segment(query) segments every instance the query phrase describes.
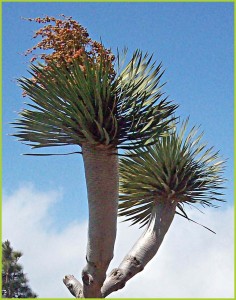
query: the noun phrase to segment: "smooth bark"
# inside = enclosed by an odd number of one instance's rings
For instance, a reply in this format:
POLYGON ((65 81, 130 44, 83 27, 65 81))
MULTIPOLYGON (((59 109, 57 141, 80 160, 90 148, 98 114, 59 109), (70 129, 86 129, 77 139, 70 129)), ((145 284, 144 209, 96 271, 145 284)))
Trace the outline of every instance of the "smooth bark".
POLYGON ((101 298, 101 288, 106 277, 106 272, 113 255, 114 245, 116 237, 117 217, 118 195, 118 187, 119 183, 118 172, 118 158, 116 149, 105 146, 96 147, 89 145, 84 145, 82 148, 86 179, 89 210, 89 218, 88 239, 86 261, 87 259, 87 264, 83 270, 82 274, 83 286, 83 294, 85 298, 101 298))
POLYGON ((154 206, 151 217, 146 229, 130 251, 126 256, 121 263, 118 268, 112 270, 112 271, 105 281, 102 290, 102 297, 104 298, 114 291, 118 290, 123 288, 128 280, 138 273, 143 270, 146 265, 154 256, 157 252, 163 240, 165 235, 169 228, 171 224, 175 214, 176 204, 178 203, 171 201, 167 200, 162 203, 158 203, 154 206))
POLYGON ((64 283, 68 289, 75 298, 84 298, 83 291, 83 285, 72 275, 66 275, 63 280, 64 283))

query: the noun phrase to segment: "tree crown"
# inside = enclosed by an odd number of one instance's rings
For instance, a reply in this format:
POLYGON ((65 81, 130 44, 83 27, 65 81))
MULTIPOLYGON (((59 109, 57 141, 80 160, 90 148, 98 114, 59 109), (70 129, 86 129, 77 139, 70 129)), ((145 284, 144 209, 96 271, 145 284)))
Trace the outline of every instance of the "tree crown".
POLYGON ((214 152, 212 147, 207 149, 207 144, 202 143, 203 133, 198 134, 198 130, 195 126, 187 133, 188 120, 185 120, 178 131, 176 126, 170 131, 170 135, 162 137, 152 145, 131 151, 128 153, 130 157, 121 159, 120 166, 120 195, 119 212, 120 216, 126 216, 128 220, 132 220, 133 224, 137 223, 146 224, 150 218, 152 207, 164 201, 176 201, 178 210, 176 213, 188 218, 184 208, 185 203, 189 205, 199 204, 204 207, 209 206, 216 207, 213 201, 222 201, 223 192, 221 192, 225 180, 222 175, 225 163, 225 160, 220 159, 219 152, 214 152))
MULTIPOLYGON (((114 72, 113 55, 101 44, 91 40, 86 30, 79 24, 70 18, 63 21, 47 17, 43 19, 37 18, 35 22, 55 22, 55 26, 47 25, 37 31, 35 36, 42 36, 42 41, 32 48, 55 50, 47 55, 40 53, 40 57, 45 63, 31 64, 31 78, 20 78, 18 82, 24 92, 31 100, 27 105, 30 109, 24 109, 20 114, 20 119, 13 123, 19 132, 15 134, 22 142, 26 142, 34 148, 68 145, 80 145, 87 143, 94 145, 102 145, 127 149, 133 149, 150 143, 168 130, 170 123, 174 118, 173 113, 178 106, 162 97, 160 80, 163 74, 162 65, 156 65, 152 61, 152 56, 143 53, 139 50, 135 51, 129 63, 118 73, 114 72), (65 49, 60 49, 67 42, 65 49), (75 39, 77 44, 72 44, 75 39)), ((121 57, 118 52, 117 57, 118 70, 120 65, 121 57)), ((31 48, 28 53, 32 52, 31 48)))

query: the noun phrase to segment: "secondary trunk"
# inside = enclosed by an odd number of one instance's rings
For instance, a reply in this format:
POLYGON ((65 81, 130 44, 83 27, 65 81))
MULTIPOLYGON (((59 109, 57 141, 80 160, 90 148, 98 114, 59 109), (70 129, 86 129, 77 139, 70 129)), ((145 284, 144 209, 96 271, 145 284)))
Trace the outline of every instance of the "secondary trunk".
POLYGON ((88 196, 89 214, 88 242, 87 247, 87 254, 86 256, 87 264, 82 273, 83 285, 83 294, 85 298, 97 298, 101 297, 101 288, 106 277, 106 272, 110 262, 113 257, 113 250, 116 237, 117 217, 118 195, 118 187, 119 183, 118 174, 118 158, 116 149, 112 149, 106 146, 101 146, 97 147, 89 145, 83 145, 82 148, 88 196))
POLYGON ((175 214, 176 202, 167 202, 159 203, 154 206, 151 217, 146 229, 128 254, 123 260, 117 269, 112 270, 111 274, 107 278, 102 288, 102 297, 106 297, 111 293, 115 291, 124 287, 127 281, 139 272, 143 270, 146 265, 154 256, 157 252, 163 240, 165 235, 169 228, 171 224, 175 214))

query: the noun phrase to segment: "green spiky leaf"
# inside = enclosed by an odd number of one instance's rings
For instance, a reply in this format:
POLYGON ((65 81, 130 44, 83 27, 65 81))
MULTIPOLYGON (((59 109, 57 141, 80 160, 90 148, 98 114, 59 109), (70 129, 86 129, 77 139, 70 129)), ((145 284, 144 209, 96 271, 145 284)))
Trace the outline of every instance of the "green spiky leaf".
POLYGON ((176 201, 178 210, 181 215, 188 219, 188 218, 183 206, 185 204, 199 204, 205 206, 214 206, 214 201, 222 201, 223 194, 220 192, 223 187, 224 178, 222 177, 225 161, 219 159, 219 153, 213 151, 213 147, 208 149, 206 145, 201 143, 202 133, 198 135, 198 131, 194 126, 187 135, 188 120, 183 122, 178 134, 176 127, 171 129, 169 136, 162 137, 151 146, 148 146, 128 152, 129 157, 122 158, 120 164, 120 184, 119 215, 126 216, 134 223, 138 220, 139 223, 147 223, 149 218, 152 207, 162 201, 176 201))
POLYGON ((68 66, 62 67, 52 63, 46 67, 40 64, 30 66, 31 79, 22 77, 17 81, 30 100, 27 104, 27 108, 20 112, 20 117, 13 124, 17 131, 14 135, 22 142, 29 144, 34 148, 39 148, 52 146, 75 145, 80 146, 84 143, 111 145, 123 149, 135 149, 145 145, 149 145, 168 130, 173 119, 173 114, 177 106, 166 99, 161 99, 162 94, 160 80, 163 73, 160 64, 156 67, 152 60, 147 54, 143 55, 141 51, 136 51, 127 66, 112 79, 109 75, 109 62, 103 61, 91 63, 85 56, 84 61, 85 71, 81 70, 80 61, 75 60, 68 66))

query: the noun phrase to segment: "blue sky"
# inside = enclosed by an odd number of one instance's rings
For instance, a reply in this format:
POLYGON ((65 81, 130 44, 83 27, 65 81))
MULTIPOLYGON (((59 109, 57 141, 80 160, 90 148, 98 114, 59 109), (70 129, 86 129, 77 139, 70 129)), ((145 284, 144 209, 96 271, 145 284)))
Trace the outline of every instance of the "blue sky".
MULTIPOLYGON (((106 47, 110 47, 115 52, 117 47, 121 49, 126 46, 130 54, 138 48, 145 52, 154 53, 154 57, 157 62, 162 62, 166 71, 163 77, 163 82, 167 82, 163 89, 170 99, 180 105, 176 113, 183 118, 190 116, 190 125, 200 125, 205 132, 204 139, 228 160, 225 175, 228 180, 226 194, 227 204, 223 204, 223 210, 232 204, 233 198, 233 3, 26 3, 3 3, 3 193, 8 196, 21 187, 30 184, 34 186, 37 191, 44 192, 58 189, 61 193, 62 200, 50 210, 54 218, 54 230, 59 231, 69 222, 76 221, 85 221, 87 217, 87 209, 86 190, 82 158, 78 155, 60 157, 37 157, 21 156, 20 153, 28 153, 32 151, 29 147, 21 144, 13 137, 9 136, 14 131, 9 124, 17 117, 17 112, 24 107, 21 91, 16 82, 16 78, 27 75, 27 62, 22 53, 33 45, 32 35, 39 25, 21 19, 21 17, 56 16, 62 13, 75 19, 88 29, 91 37, 96 40, 101 38, 106 47)), ((57 151, 65 152, 71 150, 65 148, 57 151)))
MULTIPOLYGON (((20 89, 17 87, 15 79, 27 74, 27 61, 22 53, 36 42, 32 39, 33 31, 37 29, 38 24, 22 20, 21 17, 34 17, 46 15, 57 16, 61 13, 71 16, 87 28, 92 38, 97 39, 102 38, 104 44, 114 50, 127 46, 131 53, 138 48, 153 54, 158 63, 162 61, 166 71, 162 81, 168 82, 163 89, 170 98, 180 105, 177 113, 183 118, 190 116, 191 125, 200 124, 205 132, 205 140, 220 150, 223 156, 229 159, 225 177, 229 178, 227 194, 227 200, 232 202, 233 111, 233 3, 228 3, 3 3, 3 128, 4 132, 3 143, 3 189, 8 192, 25 182, 32 182, 39 188, 48 190, 55 186, 63 189, 65 198, 55 214, 66 222, 72 218, 84 218, 87 209, 83 167, 81 156, 51 157, 24 157, 19 154, 30 152, 30 148, 17 142, 15 138, 6 135, 13 132, 9 125, 17 116, 16 112, 24 107, 20 89)), ((68 149, 61 149, 62 153, 68 149)))

